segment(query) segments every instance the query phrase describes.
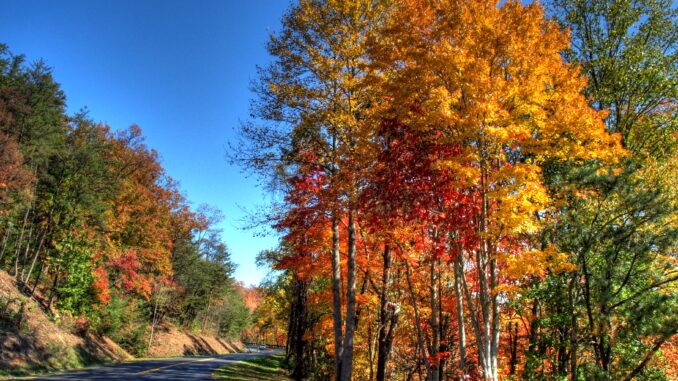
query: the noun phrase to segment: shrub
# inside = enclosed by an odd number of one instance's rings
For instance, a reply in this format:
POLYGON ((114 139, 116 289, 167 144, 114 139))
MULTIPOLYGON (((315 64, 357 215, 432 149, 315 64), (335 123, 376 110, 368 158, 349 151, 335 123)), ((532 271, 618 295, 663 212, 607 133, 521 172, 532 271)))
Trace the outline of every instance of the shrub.
POLYGON ((27 307, 26 300, 22 298, 0 297, 0 327, 13 330, 21 331, 25 329, 25 321, 24 317, 27 307))

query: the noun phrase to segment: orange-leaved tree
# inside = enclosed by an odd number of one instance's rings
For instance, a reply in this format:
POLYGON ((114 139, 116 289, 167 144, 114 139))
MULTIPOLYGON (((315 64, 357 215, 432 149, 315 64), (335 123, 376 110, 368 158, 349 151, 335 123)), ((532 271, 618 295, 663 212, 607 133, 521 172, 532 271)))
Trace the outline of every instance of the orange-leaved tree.
MULTIPOLYGON (((335 375, 337 379, 352 380, 353 346, 355 332, 356 310, 357 202, 360 185, 360 174, 372 152, 364 147, 369 135, 367 111, 372 103, 373 94, 364 83, 368 66, 365 42, 368 36, 379 24, 378 20, 387 2, 379 0, 348 1, 344 0, 303 0, 291 8, 284 18, 281 32, 272 36, 267 49, 275 59, 270 66, 260 71, 260 79, 255 89, 259 99, 254 102, 254 115, 260 121, 277 123, 279 130, 274 130, 268 123, 262 126, 244 125, 243 132, 248 141, 245 149, 240 148, 236 160, 242 159, 256 171, 273 169, 273 178, 278 179, 283 175, 283 183, 293 188, 315 178, 322 180, 323 184, 315 189, 311 201, 315 210, 324 216, 317 220, 307 220, 308 214, 297 213, 300 209, 294 206, 291 210, 299 224, 323 223, 330 230, 329 239, 322 254, 331 258, 331 268, 335 375), (345 219, 346 243, 345 314, 342 307, 342 275, 340 253, 340 227, 345 219), (287 183, 291 177, 295 183, 287 183)), ((287 215, 283 226, 288 227, 291 216, 287 215)))
POLYGON ((522 270, 529 272, 553 257, 543 252, 549 248, 536 247, 530 236, 539 230, 540 218, 549 207, 549 198, 543 183, 540 165, 548 160, 612 160, 621 153, 616 139, 606 133, 602 119, 605 115, 590 108, 582 92, 587 83, 576 67, 565 63, 560 53, 568 44, 568 36, 554 22, 546 21, 539 4, 524 6, 517 2, 508 2, 500 6, 496 1, 438 1, 407 0, 396 6, 382 34, 373 47, 373 54, 387 98, 382 106, 384 118, 396 119, 418 134, 429 137, 458 150, 457 154, 436 159, 430 166, 440 173, 453 173, 456 178, 450 185, 472 196, 461 201, 475 206, 462 224, 473 229, 475 239, 462 242, 460 254, 465 268, 460 280, 477 346, 477 354, 485 379, 497 380, 501 313, 507 298, 501 287, 507 278, 525 275, 506 271, 512 262, 534 257, 522 270))

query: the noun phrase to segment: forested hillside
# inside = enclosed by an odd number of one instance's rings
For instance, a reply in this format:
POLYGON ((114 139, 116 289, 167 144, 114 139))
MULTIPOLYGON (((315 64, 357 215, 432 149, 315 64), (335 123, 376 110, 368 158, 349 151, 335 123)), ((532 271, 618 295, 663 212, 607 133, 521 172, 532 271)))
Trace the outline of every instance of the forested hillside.
POLYGON ((241 126, 241 141, 233 145, 233 159, 281 196, 281 201, 257 219, 269 222, 284 235, 280 249, 262 253, 259 260, 280 271, 269 280, 259 313, 271 333, 286 333, 287 358, 296 379, 335 380, 678 380, 678 282, 678 193, 676 45, 678 35, 676 7, 669 1, 552 0, 544 5, 475 0, 301 0, 293 4, 267 46, 273 62, 261 68, 253 87, 252 118, 241 126))
MULTIPOLYGON (((216 226, 222 217, 219 211, 206 206, 192 208, 175 181, 165 173, 157 152, 145 145, 141 130, 138 126, 116 129, 97 123, 86 113, 71 115, 66 112, 66 95, 52 77, 50 68, 40 61, 29 63, 23 56, 13 54, 7 46, 0 45, 0 270, 8 273, 27 296, 35 299, 54 321, 70 326, 75 333, 107 336, 135 355, 143 355, 152 344, 157 327, 170 324, 191 332, 200 332, 237 339, 249 321, 249 311, 233 279, 234 264, 216 226)), ((0 329, 20 330, 25 303, 5 295, 0 300, 0 329)))

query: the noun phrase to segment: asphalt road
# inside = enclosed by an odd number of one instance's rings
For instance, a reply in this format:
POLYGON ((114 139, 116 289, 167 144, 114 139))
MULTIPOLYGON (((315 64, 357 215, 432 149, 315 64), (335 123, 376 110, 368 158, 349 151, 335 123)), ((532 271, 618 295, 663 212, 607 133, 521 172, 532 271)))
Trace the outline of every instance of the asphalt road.
POLYGON ((146 380, 211 380, 211 374, 219 367, 232 363, 256 357, 264 356, 281 353, 281 350, 268 350, 260 352, 194 357, 184 357, 156 360, 147 360, 124 363, 93 369, 42 377, 31 378, 31 380, 43 380, 47 381, 62 380, 95 380, 99 381, 114 380, 118 381, 129 380, 135 381, 146 380))

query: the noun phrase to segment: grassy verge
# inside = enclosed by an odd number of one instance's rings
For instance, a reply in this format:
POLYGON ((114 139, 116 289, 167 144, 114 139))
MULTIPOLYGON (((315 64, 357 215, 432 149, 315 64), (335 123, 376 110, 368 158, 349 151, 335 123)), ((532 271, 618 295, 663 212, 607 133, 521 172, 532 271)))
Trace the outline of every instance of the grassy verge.
POLYGON ((241 381, 255 380, 268 381, 276 381, 291 380, 287 375, 287 371, 282 366, 284 356, 280 355, 272 355, 274 356, 261 357, 250 359, 221 367, 213 374, 213 378, 222 380, 241 381))

